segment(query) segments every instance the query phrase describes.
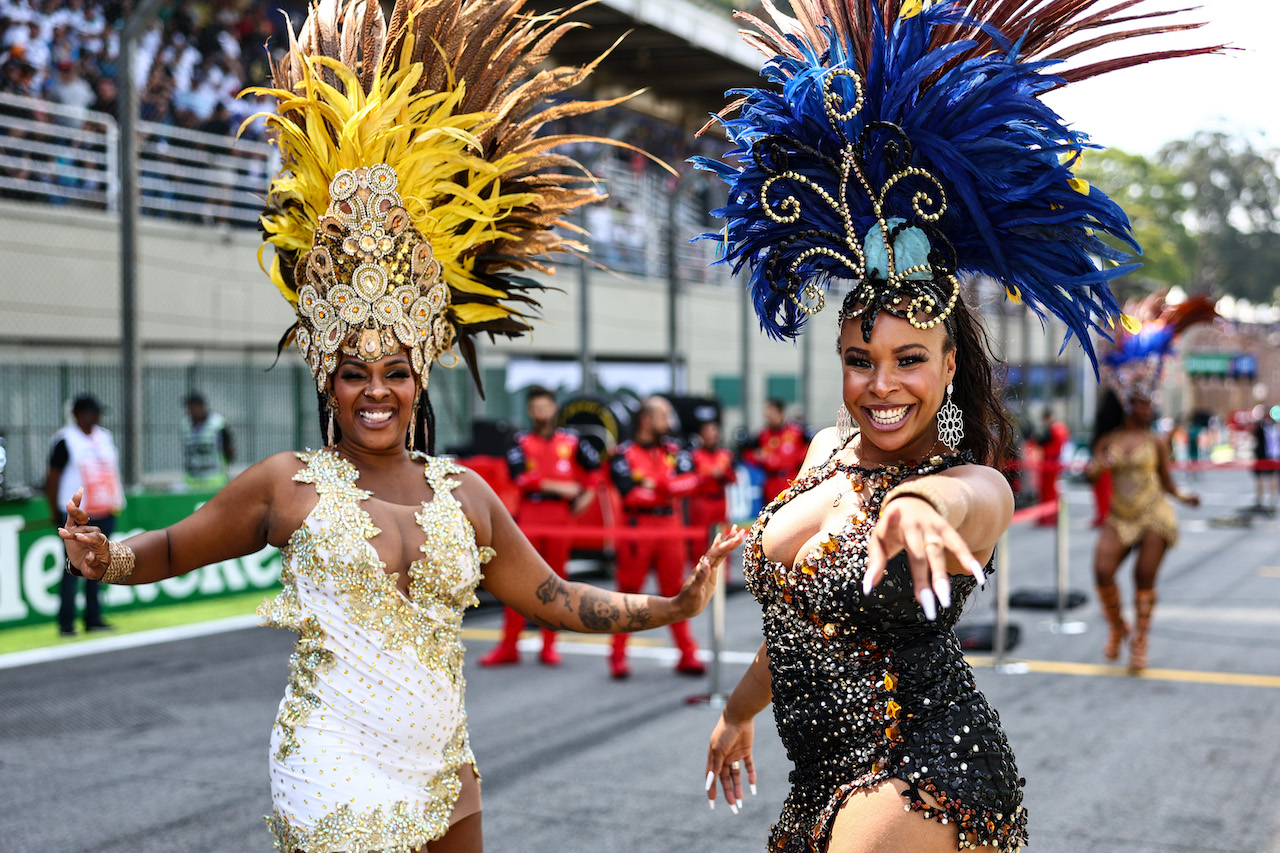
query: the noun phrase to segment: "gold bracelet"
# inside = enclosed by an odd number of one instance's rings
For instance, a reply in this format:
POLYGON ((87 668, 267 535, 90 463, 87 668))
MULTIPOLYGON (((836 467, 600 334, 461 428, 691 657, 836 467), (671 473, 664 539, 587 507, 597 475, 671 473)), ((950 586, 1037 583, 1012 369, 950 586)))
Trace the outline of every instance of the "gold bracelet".
POLYGON ((950 523, 950 515, 947 505, 934 486, 924 479, 902 483, 887 492, 881 502, 882 508, 888 505, 891 501, 901 497, 910 496, 924 501, 929 504, 944 521, 950 523))
POLYGON ((135 568, 135 554, 129 546, 113 541, 109 543, 109 558, 107 570, 98 582, 110 584, 117 584, 122 583, 129 578, 135 568))

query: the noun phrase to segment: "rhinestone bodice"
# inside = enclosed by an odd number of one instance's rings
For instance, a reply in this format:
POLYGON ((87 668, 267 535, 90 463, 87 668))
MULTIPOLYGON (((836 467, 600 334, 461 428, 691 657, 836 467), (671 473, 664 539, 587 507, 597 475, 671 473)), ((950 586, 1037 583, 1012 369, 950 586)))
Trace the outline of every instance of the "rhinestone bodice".
POLYGON ((999 719, 978 690, 953 629, 965 600, 977 585, 971 576, 952 576, 953 604, 930 623, 913 597, 909 568, 904 553, 890 560, 884 577, 868 596, 862 593, 867 537, 878 521, 883 495, 909 477, 933 474, 972 461, 966 454, 933 456, 915 465, 867 469, 837 464, 834 457, 791 485, 762 512, 745 545, 744 572, 748 588, 762 604, 766 645, 770 658, 775 719, 782 740, 795 767, 790 776, 792 791, 772 837, 771 851, 807 851, 827 837, 836 812, 850 791, 895 777, 908 783, 908 806, 944 822, 958 824, 961 848, 990 844, 1012 851, 1026 838, 1019 780, 999 719), (780 507, 841 471, 853 477, 863 494, 861 507, 792 566, 765 559, 761 543, 763 531, 780 507), (942 808, 926 803, 926 794, 942 808))

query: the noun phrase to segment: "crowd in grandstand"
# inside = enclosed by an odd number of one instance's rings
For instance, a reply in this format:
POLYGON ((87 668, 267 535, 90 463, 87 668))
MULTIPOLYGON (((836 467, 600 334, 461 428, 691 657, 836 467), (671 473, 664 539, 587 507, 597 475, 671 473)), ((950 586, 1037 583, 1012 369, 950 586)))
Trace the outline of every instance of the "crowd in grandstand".
MULTIPOLYGON (((233 133, 243 118, 259 109, 257 101, 235 97, 248 82, 263 82, 268 78, 265 44, 284 45, 285 14, 278 9, 302 11, 297 2, 265 4, 244 0, 209 0, 164 7, 139 40, 133 74, 142 119, 221 134, 233 133)), ((132 4, 86 0, 0 0, 0 92, 114 114, 120 28, 132 4)))
MULTIPOLYGON (((197 2, 164 5, 138 42, 132 78, 142 121, 225 136, 236 133, 244 119, 268 106, 252 97, 237 98, 243 87, 268 83, 271 57, 279 58, 287 42, 287 21, 301 22, 306 5, 298 0, 265 4, 251 0, 201 0, 197 2)), ((0 0, 0 93, 111 115, 116 115, 120 31, 134 3, 109 0, 0 0)), ((611 202, 591 212, 588 224, 599 260, 614 270, 635 274, 652 272, 651 248, 646 247, 659 214, 648 194, 672 192, 676 179, 637 150, 618 148, 599 152, 571 151, 594 169, 635 180, 610 182, 611 202)), ((13 198, 78 204, 75 193, 58 193, 54 187, 102 190, 102 183, 84 175, 85 163, 76 159, 76 152, 91 144, 73 134, 57 143, 67 150, 60 156, 49 155, 38 146, 0 143, 0 154, 10 178, 0 182, 0 194, 13 198)), ((552 132, 593 134, 623 140, 684 172, 687 158, 713 142, 693 139, 686 129, 624 108, 600 116, 578 117, 557 123, 552 132)), ((87 124, 73 113, 53 109, 39 119, 68 127, 87 124)), ((0 112, 26 119, 40 110, 1 102, 0 112)), ((24 138, 28 132, 0 125, 0 135, 24 138)), ((258 122, 244 130, 248 138, 261 138, 263 128, 258 122)), ((230 223, 252 226, 252 216, 230 223)), ((152 150, 150 160, 166 159, 152 150)))

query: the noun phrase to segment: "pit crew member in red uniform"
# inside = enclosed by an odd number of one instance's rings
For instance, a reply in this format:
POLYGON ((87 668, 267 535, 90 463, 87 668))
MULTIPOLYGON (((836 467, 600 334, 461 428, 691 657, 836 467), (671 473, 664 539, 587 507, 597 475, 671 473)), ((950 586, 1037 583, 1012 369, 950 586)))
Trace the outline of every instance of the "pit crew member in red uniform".
MULTIPOLYGON (((626 526, 644 531, 678 530, 683 524, 680 501, 694 490, 698 481, 689 452, 668 436, 672 426, 673 412, 670 402, 663 397, 654 396, 646 399, 638 416, 634 439, 616 445, 610 458, 610 474, 622 497, 626 526)), ((618 590, 640 592, 650 568, 655 570, 660 590, 680 589, 685 573, 685 541, 676 536, 653 536, 620 541, 618 546, 616 580, 618 590)), ((686 620, 670 625, 675 644, 681 653, 675 672, 692 675, 704 675, 705 667, 697 655, 698 647, 686 620)), ((625 679, 631 674, 626 652, 628 634, 614 634, 609 670, 614 679, 625 679)))
MULTIPOLYGON (((530 430, 517 434, 507 456, 511 477, 521 492, 521 501, 516 516, 517 523, 523 528, 532 525, 566 527, 595 499, 595 489, 600 477, 600 458, 594 447, 569 429, 555 427, 558 408, 553 392, 535 385, 527 393, 527 412, 531 426, 530 430)), ((495 666, 520 663, 517 643, 526 619, 513 609, 506 608, 502 638, 498 645, 479 659, 480 666, 495 666)), ((539 553, 560 577, 566 578, 571 542, 569 538, 533 535, 528 537, 539 553)), ((545 665, 559 666, 563 660, 555 648, 556 632, 543 628, 540 661, 545 665)))

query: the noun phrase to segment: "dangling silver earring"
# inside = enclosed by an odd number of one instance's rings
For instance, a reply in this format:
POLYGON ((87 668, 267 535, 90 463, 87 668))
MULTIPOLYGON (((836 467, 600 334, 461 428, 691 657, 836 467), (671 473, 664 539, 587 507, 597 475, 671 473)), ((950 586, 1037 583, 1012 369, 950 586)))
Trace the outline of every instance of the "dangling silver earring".
POLYGON ((837 412, 836 423, 838 438, 843 445, 853 435, 854 429, 854 424, 851 416, 846 406, 842 403, 837 412))
POLYGON ((964 430, 962 410, 952 401, 953 385, 949 383, 947 387, 945 400, 943 405, 937 413, 938 435, 940 441, 953 450, 957 450, 964 436, 964 430))

